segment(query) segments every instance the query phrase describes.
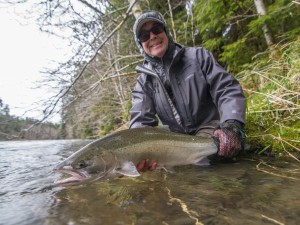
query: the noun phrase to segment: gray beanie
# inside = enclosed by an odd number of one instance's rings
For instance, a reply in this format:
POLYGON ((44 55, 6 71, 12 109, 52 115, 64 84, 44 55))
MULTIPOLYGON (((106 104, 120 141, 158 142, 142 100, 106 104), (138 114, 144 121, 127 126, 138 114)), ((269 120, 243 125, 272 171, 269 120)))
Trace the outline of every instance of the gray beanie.
POLYGON ((167 36, 169 40, 169 41, 173 42, 173 39, 171 35, 170 34, 164 19, 162 15, 159 12, 155 11, 150 11, 142 14, 137 18, 134 24, 133 28, 135 41, 142 54, 146 54, 141 44, 138 39, 138 35, 140 30, 145 23, 150 21, 154 21, 159 23, 163 25, 167 36))

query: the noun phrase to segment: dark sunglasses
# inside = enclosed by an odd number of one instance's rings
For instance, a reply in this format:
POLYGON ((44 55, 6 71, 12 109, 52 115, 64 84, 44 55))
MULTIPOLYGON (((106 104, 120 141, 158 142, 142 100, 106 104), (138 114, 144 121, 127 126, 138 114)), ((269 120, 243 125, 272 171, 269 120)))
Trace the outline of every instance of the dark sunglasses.
POLYGON ((161 25, 156 25, 149 30, 148 31, 144 30, 141 31, 138 36, 138 40, 141 42, 145 42, 149 40, 150 38, 150 32, 151 32, 155 35, 157 35, 165 31, 163 26, 161 25))

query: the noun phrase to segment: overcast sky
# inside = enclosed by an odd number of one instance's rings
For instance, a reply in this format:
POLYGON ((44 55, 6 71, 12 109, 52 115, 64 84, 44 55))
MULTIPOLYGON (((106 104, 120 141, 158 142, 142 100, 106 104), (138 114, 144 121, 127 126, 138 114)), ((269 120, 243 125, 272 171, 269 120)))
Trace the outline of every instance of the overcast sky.
MULTIPOLYGON (((36 82, 44 78, 40 72, 43 68, 48 67, 53 64, 53 60, 63 61, 63 57, 67 51, 66 44, 60 39, 41 32, 40 31, 34 20, 26 20, 16 14, 14 8, 5 8, 0 5, 0 26, 1 30, 0 41, 0 97, 4 103, 9 105, 11 115, 33 117, 38 119, 42 118, 42 111, 45 106, 40 106, 37 110, 33 110, 37 106, 35 103, 50 96, 52 94, 50 89, 42 88, 36 89, 36 82)), ((56 117, 55 122, 59 119, 56 117)))

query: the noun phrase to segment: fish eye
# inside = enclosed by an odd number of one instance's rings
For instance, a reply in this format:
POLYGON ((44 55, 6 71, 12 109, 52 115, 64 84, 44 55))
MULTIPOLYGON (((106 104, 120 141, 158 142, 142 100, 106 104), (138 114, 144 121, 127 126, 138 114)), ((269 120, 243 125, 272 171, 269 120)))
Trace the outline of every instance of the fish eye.
POLYGON ((76 169, 79 169, 87 167, 89 165, 83 160, 82 160, 78 162, 76 166, 76 169))

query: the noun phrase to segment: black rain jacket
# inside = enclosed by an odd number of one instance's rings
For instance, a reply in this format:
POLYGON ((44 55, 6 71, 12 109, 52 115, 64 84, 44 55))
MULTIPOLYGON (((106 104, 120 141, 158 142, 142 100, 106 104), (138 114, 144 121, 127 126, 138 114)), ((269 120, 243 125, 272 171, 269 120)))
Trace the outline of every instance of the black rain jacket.
POLYGON ((237 80, 222 67, 218 63, 213 56, 211 52, 201 47, 182 47, 176 44, 172 51, 168 51, 166 55, 161 59, 150 59, 146 57, 143 65, 138 65, 135 70, 140 74, 137 80, 137 83, 132 92, 132 107, 130 111, 131 120, 130 123, 130 128, 144 127, 149 126, 158 126, 157 114, 163 125, 167 125, 171 131, 190 134, 195 134, 198 130, 200 126, 203 126, 213 120, 219 120, 223 122, 227 120, 232 119, 245 123, 245 97, 242 89, 237 80), (167 68, 166 75, 171 87, 172 98, 169 95, 156 70, 154 69, 159 63, 161 68, 167 68), (167 60, 169 56, 172 60, 167 60))

